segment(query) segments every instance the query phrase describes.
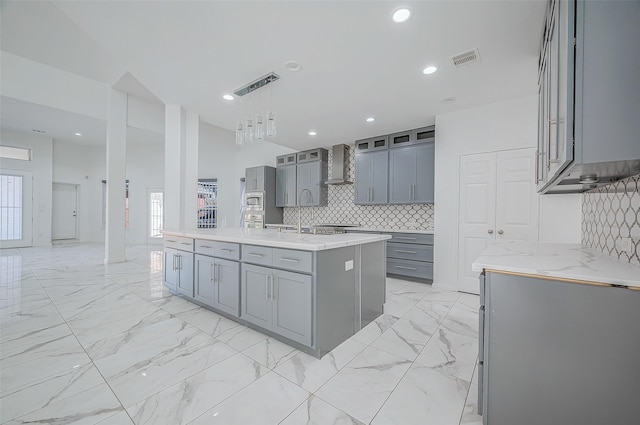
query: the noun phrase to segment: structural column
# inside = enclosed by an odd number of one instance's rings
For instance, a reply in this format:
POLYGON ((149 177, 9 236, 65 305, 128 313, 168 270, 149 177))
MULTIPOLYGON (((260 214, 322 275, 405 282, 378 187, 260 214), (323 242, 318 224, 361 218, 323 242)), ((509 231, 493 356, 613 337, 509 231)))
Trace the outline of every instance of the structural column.
POLYGON ((125 211, 126 167, 126 139, 127 117, 127 94, 111 89, 109 95, 106 152, 106 217, 105 240, 105 263, 117 263, 126 261, 125 248, 125 211))
POLYGON ((165 105, 165 174, 164 197, 164 230, 183 230, 197 228, 197 190, 198 168, 199 116, 190 112, 185 111, 180 105, 165 105))

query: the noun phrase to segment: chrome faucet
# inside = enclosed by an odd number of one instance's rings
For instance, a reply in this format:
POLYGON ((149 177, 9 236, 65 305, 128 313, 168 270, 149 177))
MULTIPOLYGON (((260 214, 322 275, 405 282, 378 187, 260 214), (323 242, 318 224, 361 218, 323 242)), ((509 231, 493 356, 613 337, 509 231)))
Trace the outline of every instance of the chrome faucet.
POLYGON ((297 233, 300 234, 301 232, 301 207, 302 195, 305 191, 309 193, 310 199, 311 197, 310 203, 313 203, 313 195, 311 191, 307 188, 303 188, 298 194, 298 199, 297 197, 298 203, 298 220, 297 233))

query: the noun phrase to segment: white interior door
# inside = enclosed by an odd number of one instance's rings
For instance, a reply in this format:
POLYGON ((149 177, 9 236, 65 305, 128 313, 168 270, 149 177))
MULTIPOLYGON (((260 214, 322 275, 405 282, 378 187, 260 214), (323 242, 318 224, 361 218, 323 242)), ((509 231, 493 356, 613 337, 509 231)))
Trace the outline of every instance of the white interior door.
POLYGON ((538 239, 538 210, 539 196, 536 192, 536 186, 534 182, 535 168, 535 149, 521 149, 497 152, 497 179, 496 202, 496 236, 498 240, 504 239, 513 240, 529 240, 534 241, 538 239))
POLYGON ((0 247, 7 248, 31 246, 32 242, 32 229, 33 223, 32 202, 32 173, 28 171, 10 170, 4 169, 0 175, 0 247))
POLYGON ((465 155, 460 157, 459 226, 459 244, 458 269, 459 291, 479 294, 478 273, 471 272, 471 264, 485 249, 494 237, 495 218, 496 212, 496 153, 487 153, 485 154, 465 155))
POLYGON ((57 183, 53 183, 52 204, 52 239, 56 240, 75 239, 77 226, 77 186, 73 184, 57 183))

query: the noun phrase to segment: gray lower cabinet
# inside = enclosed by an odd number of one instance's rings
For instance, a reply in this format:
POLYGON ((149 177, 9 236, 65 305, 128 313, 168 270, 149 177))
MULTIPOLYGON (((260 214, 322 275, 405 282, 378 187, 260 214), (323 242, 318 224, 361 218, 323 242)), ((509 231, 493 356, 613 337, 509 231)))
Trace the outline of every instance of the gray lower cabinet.
POLYGON ((249 322, 281 335, 292 340, 308 346, 312 345, 312 276, 248 264, 242 264, 241 295, 241 318, 249 322))
POLYGON ((388 201, 388 170, 389 166, 388 162, 389 154, 387 150, 376 151, 356 154, 355 161, 355 204, 367 205, 368 204, 386 204, 388 201))
POLYGON ((434 179, 435 147, 435 143, 426 143, 417 145, 409 146, 389 150, 389 203, 396 204, 427 203, 432 203, 434 200, 434 179))
POLYGON ((195 299, 215 309, 237 317, 239 314, 239 309, 240 287, 239 283, 240 273, 240 267, 238 261, 233 261, 201 255, 195 255, 195 266, 194 270, 195 286, 195 299))
POLYGON ((387 273, 397 275, 429 280, 433 280, 433 262, 434 240, 433 235, 429 234, 395 233, 391 233, 392 239, 387 242, 387 273))
POLYGON ((295 163, 292 165, 287 165, 276 168, 276 207, 289 207, 297 205, 296 191, 297 185, 297 167, 295 163))
POLYGON ((640 318, 640 291, 620 287, 547 279, 541 276, 517 275, 486 271, 480 281, 481 296, 480 300, 479 367, 479 394, 484 425, 565 425, 570 424, 593 425, 609 424, 634 425, 638 423, 638 401, 640 397, 640 369, 637 364, 640 353, 640 333, 637 328, 640 318))
POLYGON ((164 255, 164 275, 163 280, 166 287, 179 293, 187 296, 193 298, 194 294, 193 275, 193 253, 178 250, 171 248, 165 248, 164 255))

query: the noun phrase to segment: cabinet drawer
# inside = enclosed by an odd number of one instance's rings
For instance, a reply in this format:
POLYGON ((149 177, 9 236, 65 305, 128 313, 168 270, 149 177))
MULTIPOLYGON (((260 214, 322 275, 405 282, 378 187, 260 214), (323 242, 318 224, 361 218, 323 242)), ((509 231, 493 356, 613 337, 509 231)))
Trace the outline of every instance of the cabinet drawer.
POLYGON ((421 262, 409 260, 393 259, 387 259, 387 273, 426 279, 433 279, 433 263, 427 262, 421 262))
POLYGON ((313 263, 313 252, 273 248, 273 267, 309 273, 312 273, 313 263))
POLYGON ((425 234, 403 233, 389 233, 392 238, 389 242, 394 242, 414 244, 424 244, 433 245, 433 241, 434 235, 430 234, 425 234))
POLYGON ((267 266, 272 267, 273 248, 260 246, 250 245, 242 245, 241 255, 243 263, 244 262, 250 263, 267 266))
POLYGON ((433 262, 433 245, 424 245, 401 243, 387 242, 387 258, 404 259, 422 261, 433 262))
POLYGON ((165 247, 186 251, 193 252, 194 246, 194 241, 192 238, 188 238, 176 236, 164 236, 164 243, 165 247))
POLYGON ((240 256, 240 248, 239 244, 196 239, 195 242, 195 252, 199 254, 234 260, 239 260, 240 256))

